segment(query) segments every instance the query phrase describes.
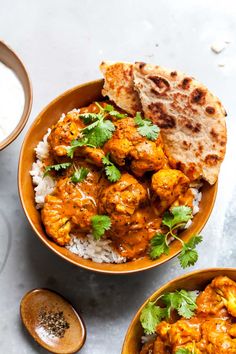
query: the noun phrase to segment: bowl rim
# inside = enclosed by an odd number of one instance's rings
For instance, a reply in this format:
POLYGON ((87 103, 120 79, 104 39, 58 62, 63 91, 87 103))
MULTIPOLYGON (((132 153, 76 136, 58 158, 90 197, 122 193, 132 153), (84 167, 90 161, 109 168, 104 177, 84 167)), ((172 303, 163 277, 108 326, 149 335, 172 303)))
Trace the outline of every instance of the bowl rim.
MULTIPOLYGON (((26 143, 31 133, 40 117, 47 111, 50 106, 61 100, 62 97, 69 94, 74 91, 80 88, 99 83, 103 82, 103 79, 96 79, 98 80, 89 81, 75 86, 63 92, 47 104, 37 115, 28 129, 23 141, 20 152, 19 156, 18 165, 18 173, 17 177, 18 191, 20 198, 21 204, 27 219, 35 233, 44 245, 53 252, 65 260, 74 265, 81 268, 99 273, 117 275, 124 274, 126 275, 140 272, 157 267, 167 262, 178 255, 182 250, 178 250, 166 259, 167 258, 162 259, 157 265, 155 261, 151 264, 140 268, 120 270, 100 269, 79 263, 80 256, 78 256, 78 261, 75 260, 63 254, 58 250, 53 247, 40 233, 36 228, 27 210, 24 199, 22 188, 20 182, 21 181, 20 174, 21 169, 22 171, 23 150, 25 150, 26 143)), ((204 221, 199 228, 198 233, 202 230, 206 224, 212 212, 215 202, 217 194, 218 188, 218 180, 214 185, 210 186, 215 189, 214 190, 213 198, 212 198, 210 207, 207 216, 204 221)), ((116 264, 113 265, 116 266, 116 264)))
MULTIPOLYGON (((23 62, 13 49, 4 41, 0 39, 0 45, 4 46, 7 51, 14 57, 15 57, 18 62, 20 65, 25 76, 28 88, 28 92, 27 92, 29 99, 27 105, 26 96, 26 91, 23 86, 21 78, 19 77, 14 69, 15 68, 10 68, 14 73, 17 77, 21 84, 22 88, 24 92, 24 108, 25 112, 23 111, 21 116, 17 124, 10 134, 6 137, 0 143, 0 152, 4 149, 14 141, 19 135, 21 133, 27 122, 31 112, 33 100, 33 92, 32 83, 28 72, 23 62)), ((0 61, 0 62, 4 63, 1 60, 0 61)))
POLYGON ((178 282, 182 280, 186 280, 198 274, 204 274, 210 272, 235 272, 236 274, 236 268, 230 267, 210 267, 212 268, 207 268, 195 270, 176 277, 175 278, 168 281, 162 285, 156 290, 148 297, 146 299, 138 309, 135 314, 132 318, 130 322, 129 326, 126 332, 124 340, 122 345, 122 349, 121 354, 126 354, 125 350, 126 348, 125 347, 129 338, 132 334, 132 331, 137 319, 138 321, 142 310, 146 305, 149 301, 151 301, 155 299, 159 296, 159 294, 163 292, 168 288, 175 284, 175 282, 178 282))

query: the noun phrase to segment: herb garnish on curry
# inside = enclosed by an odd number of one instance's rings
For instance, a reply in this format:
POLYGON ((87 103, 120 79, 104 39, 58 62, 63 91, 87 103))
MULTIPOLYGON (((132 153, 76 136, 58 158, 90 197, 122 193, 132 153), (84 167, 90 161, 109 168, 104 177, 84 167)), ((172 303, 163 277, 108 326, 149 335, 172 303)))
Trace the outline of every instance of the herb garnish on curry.
POLYGON ((64 246, 70 241, 70 234, 84 237, 91 232, 96 240, 105 237, 111 238, 113 247, 123 256, 130 260, 148 254, 153 259, 159 258, 163 253, 168 254, 170 240, 174 238, 182 243, 183 248, 179 257, 182 267, 186 267, 195 263, 198 257, 195 247, 201 240, 201 236, 194 236, 186 245, 178 235, 178 231, 184 228, 188 221, 192 219, 192 212, 194 196, 190 184, 190 179, 180 170, 171 168, 165 152, 159 128, 148 119, 144 119, 139 112, 133 117, 128 116, 120 110, 107 102, 95 102, 87 107, 69 113, 53 127, 48 139, 50 153, 48 158, 44 160, 45 168, 45 175, 51 175, 57 181, 53 193, 46 196, 41 215, 47 234, 58 244, 64 246))
POLYGON ((180 232, 189 226, 194 215, 199 210, 197 205, 200 200, 199 188, 203 180, 212 185, 216 183, 225 152, 227 139, 225 119, 226 113, 220 101, 201 83, 183 73, 147 63, 101 62, 100 69, 104 76, 102 95, 111 101, 95 102, 86 107, 69 112, 58 121, 38 145, 36 149, 37 160, 33 165, 31 173, 35 185, 35 198, 38 208, 42 208, 41 215, 47 234, 56 242, 82 257, 91 259, 96 262, 123 262, 139 258, 148 254, 150 258, 156 259, 168 253, 171 241, 175 239, 183 245, 179 258, 182 267, 186 267, 195 263, 198 257, 195 246, 203 239, 199 235, 195 235, 185 244, 181 238, 180 232), (41 177, 45 175, 43 184, 41 177))
POLYGON ((154 301, 148 303, 143 309, 141 313, 140 320, 146 335, 154 334, 145 338, 146 342, 142 347, 140 354, 202 354, 223 354, 236 353, 236 283, 232 280, 225 276, 218 276, 201 292, 181 290, 164 294, 154 301), (161 301, 162 305, 157 305, 157 301, 161 301))

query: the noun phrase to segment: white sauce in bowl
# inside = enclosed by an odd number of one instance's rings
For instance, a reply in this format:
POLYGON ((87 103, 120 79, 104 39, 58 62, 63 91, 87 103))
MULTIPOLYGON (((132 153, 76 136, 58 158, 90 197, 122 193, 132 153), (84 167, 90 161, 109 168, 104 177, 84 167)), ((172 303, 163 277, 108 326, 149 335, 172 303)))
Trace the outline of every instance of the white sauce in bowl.
POLYGON ((4 64, 0 62, 0 142, 4 140, 14 129, 17 125, 20 119, 23 112, 25 100, 24 91, 22 86, 18 78, 12 70, 4 64))

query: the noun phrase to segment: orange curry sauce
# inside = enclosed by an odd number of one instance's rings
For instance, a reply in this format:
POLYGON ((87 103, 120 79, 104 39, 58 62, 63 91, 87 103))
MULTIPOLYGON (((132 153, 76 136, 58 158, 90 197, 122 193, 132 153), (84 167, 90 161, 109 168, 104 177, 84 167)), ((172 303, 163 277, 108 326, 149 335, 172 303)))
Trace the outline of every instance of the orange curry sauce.
MULTIPOLYGON (((161 227, 161 215, 172 205, 187 205, 192 207, 193 201, 193 195, 189 186, 190 181, 181 171, 170 168, 165 152, 160 133, 156 141, 152 141, 140 135, 132 117, 118 119, 108 115, 105 119, 110 119, 116 128, 111 138, 102 147, 98 148, 83 146, 76 149, 73 159, 67 156, 67 148, 73 140, 78 139, 81 135, 80 130, 87 126, 78 115, 82 113, 99 113, 99 108, 93 103, 87 107, 80 109, 79 113, 75 111, 68 113, 64 119, 57 122, 53 127, 48 139, 50 150, 50 157, 44 161, 45 166, 71 161, 72 165, 66 170, 50 173, 56 180, 56 186, 52 195, 46 196, 44 206, 41 213, 43 222, 47 233, 54 241, 63 246, 69 242, 71 233, 83 237, 91 231, 91 216, 96 215, 108 215, 111 219, 112 224, 111 228, 103 237, 110 238, 115 249, 129 260, 145 255, 149 241, 161 227), (121 179, 114 183, 109 182, 105 176, 102 158, 109 153, 111 160, 121 172, 121 179), (79 183, 73 183, 70 178, 76 169, 82 166, 88 168, 89 172, 87 178, 79 183)), ((101 102, 102 107, 108 102, 101 102)))
POLYGON ((236 283, 225 276, 218 276, 206 287, 204 291, 200 293, 196 300, 197 308, 194 315, 189 319, 181 318, 177 320, 162 321, 157 325, 156 332, 157 335, 155 339, 143 345, 140 354, 170 354, 174 353, 193 354, 231 354, 236 353, 236 283))

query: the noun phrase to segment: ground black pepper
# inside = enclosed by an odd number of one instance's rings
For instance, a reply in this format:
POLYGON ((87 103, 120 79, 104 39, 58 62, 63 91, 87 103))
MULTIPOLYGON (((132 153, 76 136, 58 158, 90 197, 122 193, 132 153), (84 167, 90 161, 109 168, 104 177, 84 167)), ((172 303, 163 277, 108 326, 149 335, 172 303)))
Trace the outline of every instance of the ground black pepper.
POLYGON ((48 331, 49 334, 54 336, 60 338, 64 337, 64 335, 67 329, 69 329, 70 325, 69 324, 66 320, 62 311, 55 312, 49 311, 44 310, 46 309, 42 309, 39 315, 39 323, 44 329, 48 331))

